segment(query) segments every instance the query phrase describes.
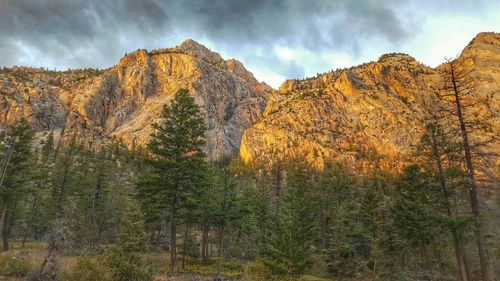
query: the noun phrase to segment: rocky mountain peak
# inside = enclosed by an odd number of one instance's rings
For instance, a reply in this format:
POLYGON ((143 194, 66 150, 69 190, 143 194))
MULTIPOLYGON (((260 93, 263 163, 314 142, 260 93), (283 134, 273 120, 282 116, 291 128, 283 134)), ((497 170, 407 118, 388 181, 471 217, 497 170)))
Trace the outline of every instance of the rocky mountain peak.
POLYGON ((485 44, 500 45, 500 33, 490 32, 482 32, 480 33, 479 33, 469 42, 468 47, 481 44, 485 44))
POLYGON ((403 53, 389 53, 381 56, 378 60, 379 63, 384 63, 409 64, 415 65, 418 63, 415 58, 407 54, 403 53))
POLYGON ((128 146, 147 144, 152 131, 151 124, 159 121, 162 106, 170 100, 177 90, 184 88, 188 89, 200 107, 208 128, 206 135, 207 143, 205 150, 209 157, 215 159, 238 151, 243 131, 259 119, 265 107, 268 94, 272 90, 266 84, 258 82, 248 70, 237 60, 223 60, 219 54, 192 40, 187 40, 175 48, 168 48, 149 51, 141 49, 125 55, 117 65, 103 71, 96 70, 63 72, 25 69, 0 69, 0 94, 4 97, 0 101, 0 128, 12 125, 22 117, 27 118, 39 135, 52 131, 66 143, 75 135, 79 140, 91 145, 99 145, 113 139, 119 140, 128 146))
POLYGON ((175 48, 182 49, 197 49, 206 51, 210 51, 208 48, 194 40, 189 38, 187 38, 178 46, 175 48))
POLYGON ((210 50, 203 45, 191 39, 187 39, 174 49, 176 50, 189 55, 202 59, 212 64, 216 64, 224 61, 221 56, 217 53, 210 50))
POLYGON ((125 55, 125 56, 121 58, 118 64, 120 66, 125 66, 133 64, 141 64, 147 62, 149 55, 148 51, 144 49, 140 49, 138 50, 133 52, 125 55))
POLYGON ((500 33, 488 32, 483 32, 478 34, 471 40, 467 46, 462 52, 461 59, 467 60, 469 64, 474 65, 480 65, 484 66, 482 71, 490 72, 494 75, 500 67, 496 64, 491 62, 496 61, 500 55, 500 33))

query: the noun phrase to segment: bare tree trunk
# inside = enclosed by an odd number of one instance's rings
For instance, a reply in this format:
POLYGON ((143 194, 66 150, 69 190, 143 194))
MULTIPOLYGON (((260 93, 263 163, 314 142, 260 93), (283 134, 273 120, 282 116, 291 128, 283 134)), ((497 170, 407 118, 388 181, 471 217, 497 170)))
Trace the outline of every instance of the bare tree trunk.
POLYGON ((209 250, 208 246, 209 240, 208 242, 209 236, 209 228, 207 224, 205 223, 204 222, 202 229, 203 227, 202 244, 202 258, 203 262, 208 263, 209 261, 209 254, 208 250, 209 250))
POLYGON ((17 207, 18 201, 16 200, 12 200, 15 201, 7 205, 8 207, 6 211, 5 216, 3 219, 2 230, 3 250, 8 251, 10 247, 9 246, 9 240, 12 228, 13 223, 11 223, 15 220, 13 211, 11 210, 15 210, 17 207), (12 207, 9 205, 13 205, 12 207))
POLYGON ((470 270, 468 258, 466 253, 463 247, 462 246, 463 255, 464 255, 463 259, 465 266, 466 275, 468 280, 472 280, 472 278, 470 270))
POLYGON ((213 230, 212 229, 211 233, 209 241, 210 241, 209 256, 210 257, 211 257, 213 252, 213 248, 214 240, 213 242, 215 235, 215 231, 213 230))
POLYGON ((47 254, 42 262, 38 271, 37 277, 36 280, 42 280, 42 277, 43 279, 45 269, 52 258, 53 258, 56 245, 56 242, 54 237, 49 243, 47 254))
POLYGON ((373 276, 373 280, 375 280, 377 279, 378 259, 379 252, 378 248, 377 239, 376 231, 374 231, 373 236, 375 242, 373 246, 373 270, 372 268, 373 276))
MULTIPOLYGON (((58 269, 57 259, 64 244, 63 243, 66 239, 65 221, 63 217, 63 211, 59 209, 57 216, 55 224, 56 224, 52 231, 48 245, 47 255, 45 257, 42 262, 35 278, 35 280, 39 281, 44 280, 56 280, 58 269)), ((59 208, 62 207, 58 204, 59 208)))
POLYGON ((173 273, 177 273, 177 245, 176 243, 177 225, 176 217, 177 213, 177 192, 179 185, 179 181, 180 180, 176 179, 175 184, 175 192, 174 192, 171 204, 172 207, 171 220, 171 270, 173 273))
POLYGON ((7 215, 8 205, 8 201, 6 201, 3 206, 2 211, 2 213, 0 219, 0 225, 2 237, 3 241, 4 241, 3 246, 3 251, 7 251, 8 249, 8 244, 7 242, 7 247, 4 246, 6 246, 5 242, 6 238, 7 240, 9 239, 5 237, 5 233, 7 221, 7 215))
POLYGON ((457 262, 458 269, 461 281, 468 281, 468 277, 465 259, 465 256, 463 248, 459 241, 458 237, 457 236, 454 232, 453 237, 453 238, 455 254, 457 262))
MULTIPOLYGON (((434 131, 431 131, 430 134, 433 153, 434 160, 436 164, 438 171, 438 176, 445 205, 448 218, 453 218, 453 214, 451 209, 451 205, 449 201, 449 194, 447 186, 446 179, 444 173, 443 164, 441 158, 441 153, 437 145, 438 141, 434 131)), ((453 225, 450 230, 451 230, 453 238, 456 259, 457 261, 457 265, 461 281, 468 281, 468 277, 466 273, 465 263, 463 251, 463 248, 460 242, 460 238, 458 232, 453 225)))
POLYGON ((176 241, 176 237, 177 227, 176 222, 174 218, 174 215, 172 215, 171 228, 171 247, 170 251, 171 251, 170 255, 171 259, 171 270, 173 273, 177 273, 177 264, 176 241))
POLYGON ((441 258, 441 254, 439 249, 435 243, 433 243, 434 255, 436 262, 438 266, 438 279, 436 280, 443 280, 444 276, 445 276, 444 271, 443 263, 441 258))
POLYGON ((426 265, 426 266, 431 278, 431 280, 435 280, 435 276, 434 269, 429 253, 428 249, 428 245, 422 247, 422 252, 426 265))
MULTIPOLYGON (((275 188, 276 198, 279 199, 281 195, 281 188, 283 184, 283 180, 282 176, 283 171, 281 162, 279 162, 274 165, 275 167, 276 176, 274 184, 275 184, 275 188)), ((276 207, 279 208, 279 204, 277 204, 276 207)))
POLYGON ((477 193, 477 189, 474 170, 468 137, 468 133, 463 115, 460 94, 457 84, 457 80, 455 74, 455 67, 450 62, 451 79, 455 101, 456 109, 456 113, 459 121, 463 148, 465 156, 465 161, 469 183, 469 193, 472 212, 476 219, 477 223, 475 228, 476 240, 480 264, 482 281, 491 281, 489 261, 484 238, 482 219, 480 213, 480 208, 477 193))
POLYGON ((92 199, 91 215, 92 219, 93 231, 93 236, 94 236, 90 242, 91 244, 91 248, 96 248, 100 240, 100 226, 97 217, 97 210, 102 189, 104 173, 104 164, 103 164, 100 169, 98 176, 98 178, 92 199))
POLYGON ((184 237, 183 251, 182 264, 182 269, 184 272, 185 268, 186 257, 187 243, 187 239, 189 232, 189 224, 187 221, 186 223, 184 237))
POLYGON ((401 252, 401 259, 400 257, 401 265, 401 270, 404 271, 406 270, 406 256, 404 252, 401 252))
POLYGON ((3 251, 8 251, 9 249, 9 234, 10 232, 9 221, 7 217, 2 225, 2 237, 3 251))
POLYGON ((221 274, 221 269, 223 258, 223 249, 224 231, 224 225, 225 224, 221 223, 219 225, 219 253, 217 269, 217 276, 220 276, 221 274))

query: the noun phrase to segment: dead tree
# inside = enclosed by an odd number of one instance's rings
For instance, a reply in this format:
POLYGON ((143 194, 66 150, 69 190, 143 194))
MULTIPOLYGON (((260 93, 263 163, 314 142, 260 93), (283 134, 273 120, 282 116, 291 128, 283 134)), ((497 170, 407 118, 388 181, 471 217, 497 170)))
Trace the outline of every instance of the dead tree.
POLYGON ((439 96, 448 106, 443 115, 449 123, 450 127, 455 128, 460 138, 465 170, 467 174, 469 197, 472 213, 476 221, 475 233, 481 271, 481 277, 483 281, 490 281, 492 280, 484 230, 483 220, 478 197, 478 186, 476 165, 477 161, 481 156, 485 156, 483 148, 495 140, 492 138, 483 140, 471 139, 472 133, 478 136, 480 130, 484 130, 487 124, 484 120, 474 120, 472 109, 479 107, 481 102, 477 91, 478 86, 477 82, 472 75, 474 70, 467 66, 464 60, 454 59, 447 59, 445 64, 443 73, 444 81, 444 91, 439 96))
MULTIPOLYGON (((434 119, 426 124, 426 132, 423 136, 420 145, 418 149, 419 155, 423 155, 430 163, 434 167, 436 176, 441 190, 442 200, 447 217, 451 220, 456 219, 458 206, 456 206, 456 194, 450 182, 454 180, 448 178, 446 170, 459 166, 456 162, 457 148, 454 141, 450 141, 455 137, 447 135, 441 125, 434 119)), ((461 281, 466 281, 470 280, 470 276, 466 261, 466 257, 463 240, 463 236, 455 224, 448 225, 452 237, 459 276, 461 281)))

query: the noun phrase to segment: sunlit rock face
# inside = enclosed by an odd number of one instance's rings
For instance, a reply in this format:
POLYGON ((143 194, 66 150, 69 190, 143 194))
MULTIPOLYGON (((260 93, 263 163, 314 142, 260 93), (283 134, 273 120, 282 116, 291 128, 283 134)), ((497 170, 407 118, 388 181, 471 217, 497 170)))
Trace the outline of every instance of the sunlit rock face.
MULTIPOLYGON (((423 65, 410 56, 403 54, 384 55, 379 60, 351 68, 329 72, 307 80, 287 80, 277 91, 258 81, 239 61, 222 59, 220 55, 191 40, 187 40, 178 47, 151 51, 139 50, 124 56, 117 65, 103 71, 79 70, 61 72, 17 67, 0 70, 0 126, 4 128, 17 122, 23 117, 27 118, 40 136, 51 130, 66 143, 74 137, 90 146, 97 146, 116 138, 129 146, 146 144, 149 140, 152 123, 158 122, 162 106, 171 99, 179 88, 188 88, 200 106, 208 127, 206 153, 214 160, 225 154, 239 154, 247 162, 261 161, 271 163, 287 158, 303 158, 319 169, 332 160, 362 164, 367 159, 379 159, 380 163, 388 168, 397 167, 411 154, 422 133, 429 106, 440 104, 435 94, 444 84, 441 73, 446 65, 433 68, 423 65)), ((478 84, 475 97, 479 102, 469 112, 490 124, 492 128, 488 137, 500 132, 500 33, 480 33, 466 47, 459 58, 467 64, 478 84)), ((493 143, 490 150, 499 153, 499 143, 493 143)), ((474 141, 486 136, 472 135, 474 141)))
POLYGON ((0 73, 0 124, 4 128, 15 123, 22 117, 27 118, 37 132, 41 133, 53 130, 67 142, 74 137, 88 145, 99 145, 115 138, 130 146, 147 144, 152 131, 151 124, 158 122, 163 105, 170 100, 178 89, 187 88, 200 106, 208 127, 206 151, 209 156, 214 159, 226 154, 238 153, 243 131, 261 118, 268 94, 273 90, 268 85, 258 82, 254 77, 239 61, 222 59, 220 55, 191 40, 187 40, 178 47, 151 51, 139 50, 124 56, 117 65, 103 71, 81 70, 62 72, 53 72, 46 70, 22 68, 3 69, 0 73))
MULTIPOLYGON (((441 74, 444 66, 433 69, 418 62, 413 58, 404 54, 390 54, 382 56, 379 60, 348 69, 334 71, 320 75, 314 78, 302 80, 288 80, 276 91, 270 97, 261 120, 245 131, 240 148, 240 155, 246 162, 259 161, 271 163, 292 157, 303 158, 319 169, 332 160, 336 160, 353 163, 376 157, 387 167, 398 166, 404 162, 404 157, 411 154, 422 133, 429 108, 440 102, 436 97, 436 93, 444 84, 441 74)), ((480 33, 464 50, 459 59, 467 61, 478 84, 475 94, 479 101, 470 111, 492 125, 491 135, 500 132, 500 98, 500 34, 490 33, 480 33)), ((495 143, 489 149, 498 151, 499 144, 495 143)), ((472 135, 476 139, 482 136, 472 135)))

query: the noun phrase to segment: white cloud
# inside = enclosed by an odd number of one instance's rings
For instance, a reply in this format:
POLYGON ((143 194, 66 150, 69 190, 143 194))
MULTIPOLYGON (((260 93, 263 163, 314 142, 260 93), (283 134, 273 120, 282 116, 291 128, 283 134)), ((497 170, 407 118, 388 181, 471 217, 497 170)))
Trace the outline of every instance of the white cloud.
POLYGON ((479 32, 494 31, 500 31, 500 2, 492 6, 487 12, 480 16, 472 14, 468 15, 463 15, 443 12, 441 16, 430 16, 425 18, 422 23, 422 32, 418 33, 414 37, 401 47, 402 50, 414 56, 417 60, 434 67, 442 63, 445 57, 453 57, 460 54, 462 50, 479 32))

